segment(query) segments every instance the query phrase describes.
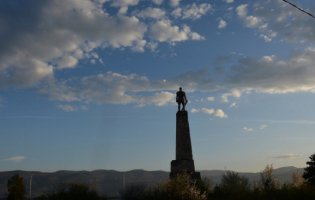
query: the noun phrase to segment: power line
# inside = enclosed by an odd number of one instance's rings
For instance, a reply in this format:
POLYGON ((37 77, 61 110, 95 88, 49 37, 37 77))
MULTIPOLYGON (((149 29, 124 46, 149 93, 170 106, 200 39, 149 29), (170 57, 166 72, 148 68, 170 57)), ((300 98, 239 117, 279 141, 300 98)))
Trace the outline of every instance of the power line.
POLYGON ((308 12, 299 7, 292 3, 287 1, 288 0, 282 0, 285 2, 289 4, 303 12, 311 16, 311 17, 315 18, 315 16, 308 12))

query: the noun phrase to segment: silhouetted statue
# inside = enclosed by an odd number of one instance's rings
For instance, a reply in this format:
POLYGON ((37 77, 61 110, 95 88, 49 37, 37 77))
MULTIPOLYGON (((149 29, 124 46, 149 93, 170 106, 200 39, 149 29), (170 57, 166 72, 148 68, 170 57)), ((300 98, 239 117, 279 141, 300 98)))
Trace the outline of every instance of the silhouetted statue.
POLYGON ((182 103, 183 107, 181 111, 185 111, 185 107, 188 101, 186 97, 186 95, 184 91, 183 92, 181 87, 180 87, 178 92, 176 94, 176 101, 178 104, 178 111, 180 111, 180 103, 181 105, 182 103))

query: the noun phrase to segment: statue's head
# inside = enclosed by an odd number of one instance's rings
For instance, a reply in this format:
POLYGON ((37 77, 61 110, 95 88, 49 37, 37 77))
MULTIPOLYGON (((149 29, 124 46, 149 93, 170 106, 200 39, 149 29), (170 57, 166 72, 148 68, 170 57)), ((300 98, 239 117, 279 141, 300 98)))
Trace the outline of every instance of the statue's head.
POLYGON ((182 87, 179 87, 179 90, 182 91, 182 87))

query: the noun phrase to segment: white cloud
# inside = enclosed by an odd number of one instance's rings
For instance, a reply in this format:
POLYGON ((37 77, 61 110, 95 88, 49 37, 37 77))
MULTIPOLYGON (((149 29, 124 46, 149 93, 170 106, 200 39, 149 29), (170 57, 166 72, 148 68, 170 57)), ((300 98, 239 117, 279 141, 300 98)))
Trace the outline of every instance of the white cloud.
MULTIPOLYGON (((8 31, 2 32, 2 37, 7 39, 1 41, 0 48, 0 88, 17 87, 34 87, 40 84, 48 84, 53 85, 56 80, 55 73, 56 69, 63 70, 66 68, 75 68, 81 60, 79 59, 89 58, 102 63, 102 61, 95 57, 95 49, 109 47, 123 49, 129 48, 135 52, 143 52, 147 46, 152 52, 158 44, 155 42, 169 42, 171 43, 188 40, 203 40, 204 38, 197 33, 191 31, 189 27, 185 25, 181 27, 171 25, 171 21, 167 20, 162 20, 148 24, 143 22, 135 16, 125 16, 129 6, 138 4, 140 0, 116 0, 112 1, 102 0, 89 1, 83 0, 71 0, 65 1, 51 0, 44 3, 27 1, 23 5, 23 12, 19 12, 20 6, 14 6, 8 3, 0 8, 1 18, 1 28, 4 23, 8 31), (110 2, 111 6, 119 7, 118 13, 114 15, 108 14, 104 8, 104 2, 110 2), (29 21, 29 26, 16 26, 16 24, 26 19, 29 21), (9 7, 13 12, 2 12, 2 9, 9 7), (148 35, 151 39, 150 45, 145 39, 148 35), (34 10, 38 11, 35 16, 34 10)), ((148 8, 137 14, 145 19, 147 17, 156 18, 164 17, 165 11, 157 8, 148 8)), ((156 0, 155 3, 161 3, 162 1, 156 0)))
POLYGON ((244 127, 243 129, 246 131, 253 131, 253 129, 251 128, 244 127))
POLYGON ((246 17, 248 11, 247 10, 247 6, 249 5, 245 4, 243 4, 241 5, 236 8, 237 14, 238 16, 242 18, 246 17))
POLYGON ((152 96, 148 97, 144 97, 140 100, 140 104, 146 105, 155 104, 157 106, 164 106, 175 101, 175 99, 176 95, 172 93, 163 91, 159 93, 156 93, 152 96))
POLYGON ((180 30, 178 26, 172 26, 170 20, 161 20, 151 24, 149 31, 149 37, 160 42, 164 42, 166 41, 171 42, 175 42, 182 41, 190 39, 197 40, 201 40, 205 38, 201 36, 198 33, 192 32, 188 26, 184 25, 182 30, 180 30))
POLYGON ((10 161, 11 161, 15 163, 19 163, 25 159, 25 157, 23 156, 15 156, 17 157, 13 157, 5 159, 3 160, 10 161))
POLYGON ((270 158, 282 160, 283 159, 294 159, 300 157, 304 156, 302 155, 304 154, 284 154, 280 156, 270 157, 270 158))
POLYGON ((154 4, 155 3, 157 5, 159 5, 163 3, 163 0, 152 0, 154 4))
POLYGON ((127 13, 128 9, 128 8, 126 5, 125 7, 121 7, 118 12, 118 14, 125 15, 127 13))
POLYGON ((58 69, 69 68, 73 68, 77 65, 78 61, 77 59, 72 56, 66 55, 68 56, 63 56, 58 62, 58 67, 57 67, 58 69))
POLYGON ((224 118, 228 117, 221 109, 217 109, 216 111, 213 109, 202 108, 201 110, 203 113, 211 115, 212 114, 217 117, 224 118))
POLYGON ((63 110, 68 112, 71 111, 77 111, 77 109, 70 105, 57 105, 56 107, 63 110))
POLYGON ((174 7, 178 6, 181 0, 170 0, 170 4, 173 8, 174 7))
POLYGON ((207 100, 210 101, 214 101, 215 99, 215 97, 211 96, 213 97, 208 97, 207 100))
POLYGON ((158 43, 156 42, 148 42, 146 45, 146 47, 150 49, 152 52, 155 52, 156 47, 157 49, 158 43))
POLYGON ((141 11, 137 14, 138 17, 143 18, 153 18, 158 19, 164 16, 165 15, 165 11, 161 9, 157 8, 153 8, 149 7, 141 11))
POLYGON ((224 118, 228 117, 221 109, 218 109, 214 112, 214 116, 222 118, 224 118))
POLYGON ((234 102, 230 105, 230 108, 234 107, 238 107, 235 105, 238 103, 234 102))
POLYGON ((201 110, 197 109, 192 108, 191 111, 191 113, 197 113, 201 110))
POLYGON ((233 0, 223 0, 224 2, 229 3, 233 3, 235 1, 233 0))
POLYGON ((264 42, 271 42, 272 40, 273 39, 267 36, 268 35, 260 34, 260 38, 262 38, 266 41, 264 42))
MULTIPOLYGON (((135 103, 148 105, 152 103, 159 105, 163 104, 163 102, 156 102, 157 96, 151 98, 151 92, 167 90, 177 90, 181 86, 187 91, 193 91, 197 89, 203 91, 212 91, 214 88, 212 80, 208 78, 209 74, 208 70, 201 70, 197 72, 189 72, 167 80, 150 80, 146 77, 134 74, 126 75, 122 75, 117 73, 109 72, 105 74, 101 74, 82 77, 81 79, 73 79, 52 84, 43 85, 38 91, 40 93, 46 96, 50 99, 65 101, 85 101, 100 102, 119 104, 135 103), (144 95, 139 95, 138 92, 148 92, 144 95)), ((170 102, 171 95, 167 93, 162 93, 159 95, 164 95, 164 98, 168 97, 170 102)))
POLYGON ((259 128, 262 130, 267 127, 267 125, 263 125, 259 128))
POLYGON ((215 112, 214 109, 212 109, 202 108, 201 111, 206 114, 213 114, 215 112))
MULTIPOLYGON (((10 86, 27 87, 33 87, 44 81, 47 82, 54 80, 54 67, 59 69, 68 68, 73 68, 77 66, 78 60, 83 58, 89 54, 92 50, 101 46, 110 46, 115 48, 126 47, 132 47, 142 41, 145 33, 147 30, 147 25, 139 21, 136 17, 118 16, 111 16, 103 10, 99 4, 106 1, 94 1, 76 0, 62 1, 52 0, 46 3, 35 2, 26 1, 23 5, 24 12, 19 12, 19 6, 10 8, 17 11, 7 12, 2 12, 0 7, 1 19, 1 23, 6 24, 6 32, 2 32, 2 37, 7 39, 1 42, 0 49, 0 73, 1 87, 5 88, 10 86), (13 18, 19 21, 26 19, 30 22, 28 26, 15 26, 16 22, 10 22, 13 18), (34 16, 34 10, 39 12, 34 16), (75 25, 80 23, 80 27, 75 25), (62 17, 67 15, 67 18, 62 17)), ((114 1, 113 5, 124 4, 135 4, 139 1, 126 1, 114 1)))
MULTIPOLYGON (((274 93, 282 93, 302 91, 306 91, 315 92, 315 82, 314 78, 315 74, 315 68, 313 67, 315 62, 315 48, 308 48, 303 51, 304 52, 292 53, 287 59, 281 60, 276 56, 273 55, 269 56, 265 56, 259 59, 251 57, 241 57, 236 65, 230 68, 231 72, 231 75, 225 84, 233 87, 246 88, 249 90, 253 90, 261 92, 274 93)), ((222 100, 226 101, 224 96, 222 100)))
POLYGON ((194 2, 193 4, 185 6, 182 10, 182 18, 185 19, 190 19, 195 20, 201 18, 201 16, 206 14, 211 8, 211 5, 206 3, 200 4, 198 7, 194 2))
POLYGON ((70 105, 57 105, 56 107, 65 111, 69 112, 69 111, 71 112, 81 110, 86 110, 88 109, 87 106, 83 105, 79 107, 75 107, 70 105))
POLYGON ((227 103, 229 102, 228 99, 229 96, 232 96, 239 99, 241 96, 242 92, 240 90, 236 89, 231 89, 229 93, 225 93, 221 95, 221 102, 227 103))
POLYGON ((117 7, 121 7, 134 6, 138 4, 139 2, 139 0, 113 0, 111 4, 111 6, 117 7))
POLYGON ((251 15, 247 16, 248 11, 247 8, 248 5, 247 4, 243 4, 241 5, 236 8, 237 14, 244 22, 247 27, 255 28, 260 27, 258 26, 262 24, 262 20, 259 18, 251 15))
MULTIPOLYGON (((313 19, 297 9, 290 5, 282 1, 278 0, 276 1, 257 1, 254 5, 253 3, 252 15, 248 15, 248 4, 243 4, 239 6, 236 10, 238 15, 242 20, 247 27, 253 28, 257 28, 257 30, 266 36, 265 40, 270 41, 267 37, 271 38, 273 37, 280 36, 281 41, 294 42, 308 42, 315 43, 315 38, 313 34, 311 34, 315 32, 315 28, 312 23, 313 19)), ((314 12, 314 7, 309 9, 314 12)))
POLYGON ((218 27, 220 29, 225 28, 227 24, 226 21, 225 21, 221 19, 220 19, 218 27))
POLYGON ((133 50, 131 51, 138 52, 144 52, 144 47, 145 47, 147 42, 145 41, 147 40, 138 40, 134 43, 136 44, 131 48, 133 50))
POLYGON ((175 9, 171 12, 171 15, 176 18, 183 16, 182 15, 181 11, 182 13, 182 9, 181 8, 177 8, 175 9))

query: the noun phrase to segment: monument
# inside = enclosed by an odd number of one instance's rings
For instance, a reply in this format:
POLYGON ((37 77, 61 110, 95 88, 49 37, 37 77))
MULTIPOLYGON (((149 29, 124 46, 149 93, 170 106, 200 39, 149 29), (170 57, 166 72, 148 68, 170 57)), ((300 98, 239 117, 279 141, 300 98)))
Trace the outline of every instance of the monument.
POLYGON ((185 170, 187 173, 191 174, 191 178, 196 180, 201 179, 200 172, 195 172, 195 169, 193 157, 192 150, 190 134, 188 118, 188 113, 185 109, 185 105, 186 105, 188 101, 187 101, 185 93, 183 92, 181 88, 180 87, 180 91, 177 92, 177 98, 176 100, 179 105, 178 107, 178 111, 176 115, 176 160, 172 160, 171 163, 171 169, 170 178, 173 178, 177 173, 181 173, 185 170), (183 104, 183 108, 181 111, 180 108, 180 104, 183 104), (178 99, 181 98, 183 99, 178 99))

